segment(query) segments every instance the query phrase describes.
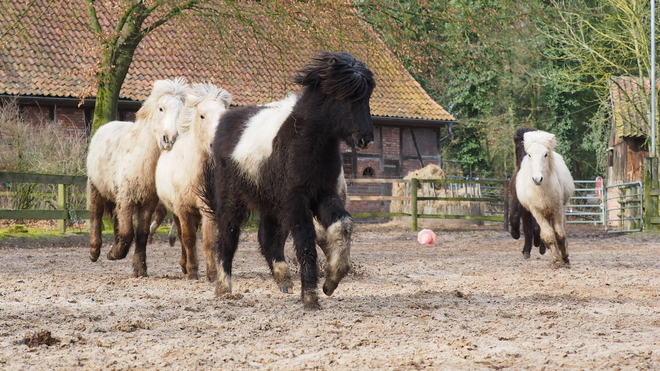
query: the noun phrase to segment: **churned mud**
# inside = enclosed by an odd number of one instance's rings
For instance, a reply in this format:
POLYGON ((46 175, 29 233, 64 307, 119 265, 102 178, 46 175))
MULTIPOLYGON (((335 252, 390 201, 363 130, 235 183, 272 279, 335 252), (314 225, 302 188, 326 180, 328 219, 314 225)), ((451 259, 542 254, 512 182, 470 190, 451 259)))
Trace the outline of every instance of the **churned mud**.
MULTIPOLYGON (((170 248, 164 235, 148 248, 148 278, 132 278, 131 255, 123 261, 106 261, 107 242, 97 263, 90 263, 85 235, 48 243, 8 239, 0 243, 0 370, 204 370, 208 369, 319 370, 411 370, 422 369, 453 370, 660 369, 660 238, 659 234, 609 235, 600 228, 569 226, 570 269, 551 269, 549 253, 541 257, 535 249, 530 260, 522 260, 522 242, 513 240, 501 227, 451 226, 434 228, 438 238, 436 245, 419 245, 415 233, 399 228, 357 224, 352 252, 353 272, 344 279, 331 298, 320 294, 322 311, 303 311, 299 298, 299 277, 294 278, 294 295, 280 293, 258 251, 255 232, 244 232, 234 264, 233 295, 215 299, 212 285, 205 280, 203 261, 201 281, 184 280, 178 265, 179 244, 170 248)), ((288 243, 288 257, 294 256, 288 243)))

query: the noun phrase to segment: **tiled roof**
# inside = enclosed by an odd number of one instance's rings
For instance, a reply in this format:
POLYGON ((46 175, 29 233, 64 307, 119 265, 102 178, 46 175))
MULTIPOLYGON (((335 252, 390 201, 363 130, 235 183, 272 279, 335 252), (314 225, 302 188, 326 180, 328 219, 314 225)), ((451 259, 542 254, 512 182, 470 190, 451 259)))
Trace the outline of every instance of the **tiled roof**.
MULTIPOLYGON (((139 45, 120 94, 123 99, 144 100, 154 80, 184 76, 190 81, 212 82, 231 92, 236 105, 260 104, 279 99, 297 88, 291 81, 293 74, 320 50, 348 51, 366 63, 375 75, 377 86, 371 100, 372 115, 377 116, 429 120, 454 121, 453 117, 439 105, 433 101, 384 45, 369 26, 352 13, 344 16, 338 21, 336 14, 328 14, 326 8, 316 8, 305 2, 287 2, 288 11, 312 15, 321 32, 310 33, 303 25, 275 21, 271 15, 252 15, 250 19, 256 27, 248 26, 232 17, 226 18, 220 26, 209 17, 201 16, 179 17, 152 32, 139 45)), ((20 24, 30 24, 23 33, 0 39, 0 94, 65 97, 93 97, 96 87, 92 77, 97 60, 92 34, 88 28, 85 7, 79 2, 58 1, 42 15, 46 0, 27 11, 28 17, 20 24)), ((0 12, 0 30, 13 22, 12 13, 26 10, 27 1, 11 0, 16 9, 0 12)), ((102 24, 108 26, 107 16, 100 13, 102 24)))
POLYGON ((617 137, 643 137, 648 135, 649 131, 649 125, 648 120, 650 113, 649 101, 650 91, 650 81, 647 77, 643 82, 643 87, 638 78, 623 76, 625 77, 615 77, 610 84, 610 96, 613 115, 612 116, 617 137))

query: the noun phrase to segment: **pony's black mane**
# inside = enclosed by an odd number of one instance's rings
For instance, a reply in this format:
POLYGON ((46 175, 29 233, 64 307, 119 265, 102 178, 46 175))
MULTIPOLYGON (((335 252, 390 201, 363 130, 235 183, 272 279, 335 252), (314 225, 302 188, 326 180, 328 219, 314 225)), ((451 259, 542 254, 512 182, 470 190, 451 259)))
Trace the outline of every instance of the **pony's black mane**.
POLYGON ((524 127, 517 129, 513 136, 515 147, 516 164, 517 168, 519 168, 523 158, 527 154, 524 148, 524 134, 531 131, 535 131, 539 130, 534 128, 528 127, 524 127))
POLYGON ((323 93, 337 100, 346 99, 353 101, 369 98, 375 86, 375 81, 373 77, 373 73, 360 61, 356 60, 353 56, 347 53, 325 52, 312 59, 311 63, 297 73, 294 78, 294 82, 303 86, 315 89, 320 87, 323 93))

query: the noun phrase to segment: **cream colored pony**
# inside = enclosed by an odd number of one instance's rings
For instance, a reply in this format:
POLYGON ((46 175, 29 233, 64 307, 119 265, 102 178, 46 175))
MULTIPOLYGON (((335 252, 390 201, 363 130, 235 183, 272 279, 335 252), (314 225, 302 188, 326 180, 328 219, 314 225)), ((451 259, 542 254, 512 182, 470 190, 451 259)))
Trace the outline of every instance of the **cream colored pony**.
POLYGON ((135 122, 113 121, 101 126, 91 139, 87 160, 88 182, 91 227, 90 234, 90 259, 95 262, 100 255, 102 222, 103 213, 114 213, 115 231, 115 240, 112 248, 106 256, 110 261, 125 258, 134 239, 136 245, 133 260, 134 276, 147 276, 146 247, 152 215, 158 203, 155 181, 156 164, 162 150, 169 150, 178 138, 177 119, 184 104, 186 90, 188 86, 185 80, 178 78, 174 80, 159 80, 154 83, 152 91, 137 113, 135 122), (133 215, 137 220, 137 227, 134 231, 133 215))
POLYGON ((516 181, 516 192, 521 205, 531 212, 541 228, 541 239, 545 245, 551 249, 553 256, 553 263, 554 267, 570 266, 569 257, 567 250, 565 225, 566 221, 565 214, 568 202, 574 191, 574 182, 569 170, 564 161, 562 156, 555 152, 556 140, 553 134, 543 131, 532 131, 524 133, 523 139, 527 156, 522 160, 516 181))
POLYGON ((181 135, 171 150, 163 153, 159 158, 156 170, 156 184, 158 196, 167 209, 172 212, 182 246, 180 262, 183 273, 192 279, 198 279, 198 264, 196 250, 197 231, 201 222, 202 232, 202 250, 205 257, 208 280, 215 281, 217 274, 215 255, 213 251, 216 231, 214 219, 202 211, 205 205, 198 194, 205 164, 211 160, 211 146, 220 117, 227 111, 232 99, 231 93, 211 84, 194 84, 187 94, 185 107, 179 122, 181 135))

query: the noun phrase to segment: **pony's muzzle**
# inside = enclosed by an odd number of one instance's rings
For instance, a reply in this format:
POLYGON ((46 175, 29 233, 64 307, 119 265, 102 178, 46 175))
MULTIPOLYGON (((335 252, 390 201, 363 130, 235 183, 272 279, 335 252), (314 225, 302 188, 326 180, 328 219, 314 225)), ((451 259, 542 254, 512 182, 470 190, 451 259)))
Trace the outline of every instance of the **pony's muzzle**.
POLYGON ((374 142, 374 141, 373 137, 371 137, 361 136, 355 143, 355 145, 356 149, 361 150, 365 150, 369 148, 374 142))
POLYGON ((161 139, 160 143, 162 149, 167 150, 171 149, 173 145, 176 140, 176 135, 172 136, 165 134, 161 139))
POLYGON ((542 183, 544 179, 544 177, 542 176, 535 176, 533 177, 532 178, 533 182, 538 186, 540 186, 542 183))

